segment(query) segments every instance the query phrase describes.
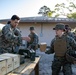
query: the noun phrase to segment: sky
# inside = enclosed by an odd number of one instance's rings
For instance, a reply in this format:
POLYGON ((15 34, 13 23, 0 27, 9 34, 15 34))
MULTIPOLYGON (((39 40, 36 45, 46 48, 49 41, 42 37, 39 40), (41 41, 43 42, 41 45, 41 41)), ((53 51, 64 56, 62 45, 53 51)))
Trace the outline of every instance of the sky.
POLYGON ((21 18, 22 17, 28 17, 39 16, 38 12, 39 12, 40 7, 44 6, 45 5, 51 9, 54 9, 55 4, 64 2, 65 4, 66 2, 66 0, 0 0, 0 19, 6 19, 11 18, 11 16, 16 14, 17 15, 21 18))
POLYGON ((4 24, 0 24, 0 31, 5 25, 4 24))

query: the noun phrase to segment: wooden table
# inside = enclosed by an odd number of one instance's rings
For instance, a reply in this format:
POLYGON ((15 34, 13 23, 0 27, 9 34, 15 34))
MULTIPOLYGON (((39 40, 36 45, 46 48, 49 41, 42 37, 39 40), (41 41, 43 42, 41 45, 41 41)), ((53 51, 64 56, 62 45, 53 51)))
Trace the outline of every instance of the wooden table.
POLYGON ((36 61, 31 61, 28 59, 26 59, 24 64, 20 65, 20 67, 19 67, 8 74, 6 75, 30 75, 33 70, 35 70, 35 75, 39 75, 39 63, 40 57, 36 57, 35 60, 36 61))

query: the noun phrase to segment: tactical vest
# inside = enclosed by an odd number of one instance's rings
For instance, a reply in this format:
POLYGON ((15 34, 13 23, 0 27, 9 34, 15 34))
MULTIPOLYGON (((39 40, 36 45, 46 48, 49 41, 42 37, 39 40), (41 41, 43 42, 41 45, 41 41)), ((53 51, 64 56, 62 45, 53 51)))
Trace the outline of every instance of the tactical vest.
POLYGON ((56 38, 56 41, 54 43, 54 51, 56 56, 60 56, 60 57, 65 55, 65 54, 67 50, 67 48, 66 37, 61 37, 63 38, 56 38))

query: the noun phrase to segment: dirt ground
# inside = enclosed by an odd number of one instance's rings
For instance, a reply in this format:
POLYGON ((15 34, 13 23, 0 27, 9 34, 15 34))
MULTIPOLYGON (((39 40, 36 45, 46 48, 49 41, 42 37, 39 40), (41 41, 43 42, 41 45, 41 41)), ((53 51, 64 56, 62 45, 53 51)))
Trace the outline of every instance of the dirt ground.
MULTIPOLYGON (((39 62, 39 75, 52 75, 51 72, 52 72, 51 67, 53 59, 54 54, 50 54, 50 55, 43 53, 45 52, 40 52, 40 50, 38 50, 36 51, 37 55, 40 55, 41 57, 40 61, 39 62)), ((72 65, 72 70, 73 74, 71 75, 76 75, 76 65, 72 65)), ((31 75, 35 75, 33 71, 31 75)), ((61 73, 60 71, 60 75, 63 75, 62 71, 61 73)))

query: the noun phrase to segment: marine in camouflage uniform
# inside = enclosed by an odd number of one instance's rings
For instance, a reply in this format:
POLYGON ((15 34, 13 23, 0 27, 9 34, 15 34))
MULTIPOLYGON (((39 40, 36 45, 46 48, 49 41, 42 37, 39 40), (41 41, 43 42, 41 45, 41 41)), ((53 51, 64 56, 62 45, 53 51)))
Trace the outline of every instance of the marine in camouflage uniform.
POLYGON ((37 33, 35 31, 34 27, 30 27, 30 34, 28 36, 32 39, 30 40, 32 41, 28 42, 27 47, 35 50, 38 48, 38 43, 39 41, 37 33))
POLYGON ((20 45, 22 42, 22 40, 26 40, 29 41, 29 39, 25 37, 21 37, 21 35, 20 31, 17 27, 20 20, 20 19, 17 15, 13 15, 11 18, 10 23, 6 24, 3 28, 2 30, 2 34, 0 38, 0 51, 1 55, 3 53, 10 52, 8 53, 13 53, 15 49, 15 47, 20 45))
POLYGON ((75 35, 71 32, 71 27, 69 25, 65 25, 65 34, 73 38, 74 39, 75 39, 75 35))
POLYGON ((18 16, 14 15, 13 15, 11 19, 11 23, 5 25, 2 30, 2 35, 0 41, 0 53, 4 53, 7 52, 12 53, 15 48, 16 45, 20 45, 22 41, 20 30, 18 28, 12 25, 19 25, 18 24, 18 23, 20 19, 18 16), (14 24, 13 23, 14 21, 14 24))
POLYGON ((73 53, 71 52, 73 52, 72 47, 76 49, 76 43, 74 39, 70 37, 65 35, 64 32, 65 28, 64 24, 60 24, 62 23, 58 24, 57 24, 55 28, 52 28, 56 31, 56 35, 54 39, 52 40, 50 50, 46 51, 45 53, 49 54, 54 53, 55 53, 53 62, 52 63, 52 75, 59 75, 59 73, 62 66, 63 70, 64 75, 72 75, 72 72, 71 63, 67 61, 66 56, 65 56, 67 52, 73 53))

